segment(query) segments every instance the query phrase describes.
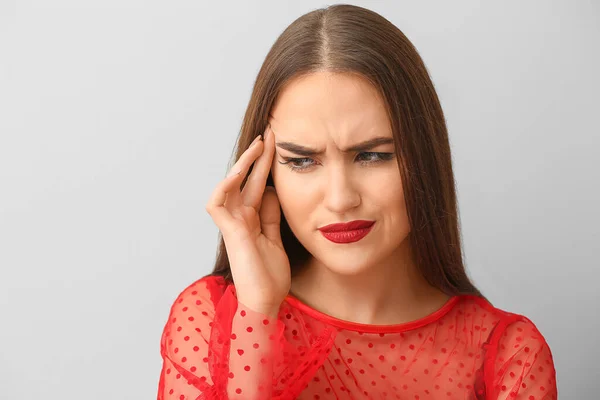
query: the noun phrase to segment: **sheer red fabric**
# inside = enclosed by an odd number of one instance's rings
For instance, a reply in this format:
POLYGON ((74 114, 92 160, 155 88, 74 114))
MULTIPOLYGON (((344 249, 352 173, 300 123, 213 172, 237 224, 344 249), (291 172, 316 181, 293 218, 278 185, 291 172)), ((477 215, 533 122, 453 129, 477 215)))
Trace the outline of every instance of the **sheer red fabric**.
POLYGON ((556 373, 550 348, 534 323, 524 316, 507 312, 494 307, 482 298, 469 295, 454 296, 439 310, 419 320, 397 325, 366 325, 340 320, 319 312, 289 294, 282 304, 276 319, 252 311, 236 300, 234 285, 227 285, 223 278, 208 276, 200 279, 189 286, 175 300, 161 337, 160 350, 163 362, 158 389, 158 400, 241 399, 424 399, 507 399, 536 400, 557 398, 556 373))

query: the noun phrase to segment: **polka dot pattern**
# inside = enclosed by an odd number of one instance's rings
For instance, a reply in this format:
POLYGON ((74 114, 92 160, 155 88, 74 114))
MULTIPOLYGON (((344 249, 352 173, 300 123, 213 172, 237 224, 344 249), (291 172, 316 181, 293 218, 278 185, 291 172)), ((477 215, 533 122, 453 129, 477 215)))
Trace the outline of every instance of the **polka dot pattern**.
POLYGON ((163 361, 158 390, 158 400, 225 399, 411 399, 491 399, 548 400, 557 398, 556 373, 550 348, 532 321, 524 316, 507 312, 494 307, 482 298, 466 295, 454 296, 439 310, 419 320, 397 325, 366 325, 337 320, 311 308, 289 295, 282 304, 277 317, 261 315, 237 301, 234 285, 229 285, 220 277, 208 276, 195 282, 184 290, 173 303, 161 337, 160 350, 163 361))

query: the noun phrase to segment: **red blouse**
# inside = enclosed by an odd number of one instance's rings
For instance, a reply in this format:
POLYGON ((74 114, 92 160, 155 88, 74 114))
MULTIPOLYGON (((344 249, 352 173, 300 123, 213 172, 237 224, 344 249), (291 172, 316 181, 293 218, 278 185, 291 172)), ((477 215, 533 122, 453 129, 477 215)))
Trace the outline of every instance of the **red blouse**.
POLYGON ((507 399, 536 400, 557 398, 556 374, 551 351, 543 336, 528 318, 496 308, 482 298, 470 295, 453 296, 442 308, 421 319, 397 325, 369 325, 340 320, 317 311, 289 294, 282 304, 276 319, 252 311, 236 300, 235 287, 220 277, 207 276, 191 284, 175 300, 162 334, 160 349, 163 362, 158 389, 158 400, 239 399, 389 399, 415 400, 436 399, 507 399))

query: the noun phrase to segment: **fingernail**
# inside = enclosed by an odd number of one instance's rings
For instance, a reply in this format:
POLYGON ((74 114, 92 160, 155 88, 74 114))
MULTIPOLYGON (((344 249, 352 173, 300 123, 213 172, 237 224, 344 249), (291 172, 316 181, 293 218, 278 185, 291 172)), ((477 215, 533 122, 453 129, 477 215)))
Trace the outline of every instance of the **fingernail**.
POLYGON ((254 146, 261 138, 260 134, 259 136, 255 137, 255 138, 251 144, 250 146, 254 146))
POLYGON ((234 167, 228 174, 227 176, 229 177, 235 175, 239 174, 242 171, 238 168, 240 167, 234 167))

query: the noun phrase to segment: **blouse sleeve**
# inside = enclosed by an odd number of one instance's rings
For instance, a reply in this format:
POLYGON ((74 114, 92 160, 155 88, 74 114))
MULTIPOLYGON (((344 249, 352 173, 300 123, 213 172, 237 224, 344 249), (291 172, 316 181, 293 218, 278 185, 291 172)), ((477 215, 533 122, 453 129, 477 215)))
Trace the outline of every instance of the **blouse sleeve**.
POLYGON ((530 320, 523 316, 519 316, 519 318, 508 324, 498 340, 495 349, 496 354, 493 360, 493 374, 487 382, 493 382, 488 390, 491 395, 487 398, 495 400, 557 400, 556 372, 551 351, 544 337, 530 320))
POLYGON ((271 317, 253 311, 237 300, 233 285, 229 285, 215 302, 204 281, 200 280, 180 294, 173 305, 161 339, 161 354, 163 362, 159 385, 158 400, 243 399, 247 400, 290 399, 297 394, 316 372, 322 358, 324 341, 318 339, 310 349, 297 348, 287 341, 284 335, 285 325, 279 318, 271 317))

